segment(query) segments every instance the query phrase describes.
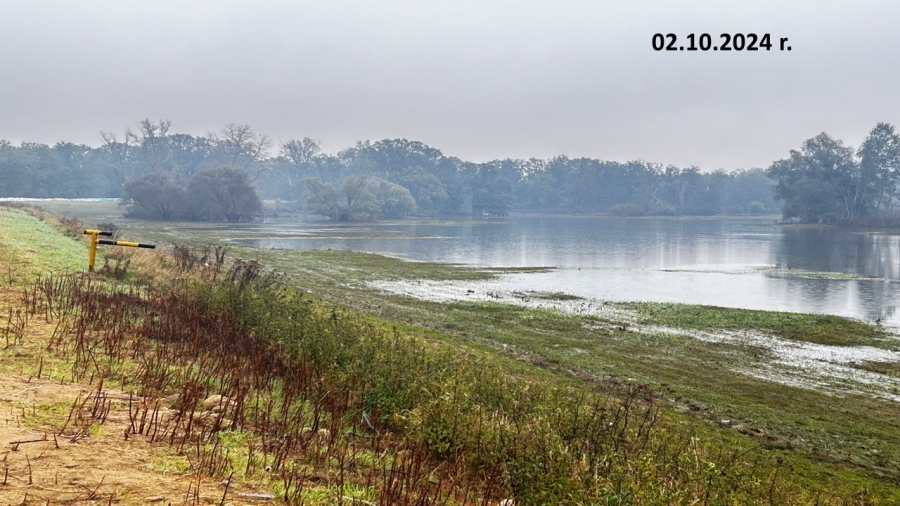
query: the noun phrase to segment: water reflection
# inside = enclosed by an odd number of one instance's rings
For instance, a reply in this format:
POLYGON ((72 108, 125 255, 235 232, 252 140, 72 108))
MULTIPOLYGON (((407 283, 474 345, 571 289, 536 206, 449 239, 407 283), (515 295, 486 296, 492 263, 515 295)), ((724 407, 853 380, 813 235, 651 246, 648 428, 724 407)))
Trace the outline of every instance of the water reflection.
POLYGON ((240 241, 263 248, 340 249, 377 252, 410 259, 488 266, 555 266, 558 271, 510 276, 502 281, 520 290, 564 291, 582 296, 607 299, 671 301, 759 309, 831 313, 900 325, 896 307, 900 275, 900 240, 895 236, 856 233, 843 229, 821 226, 777 226, 769 219, 624 219, 573 217, 517 217, 480 223, 464 222, 377 224, 348 227, 279 224, 257 225, 256 234, 270 229, 272 237, 240 241), (802 271, 855 274, 879 279, 806 279, 790 274, 802 271), (765 267, 785 269, 776 276, 766 275, 765 267))
POLYGON ((896 279, 900 276, 900 265, 898 265, 898 251, 900 244, 897 237, 887 235, 858 233, 833 227, 784 227, 779 236, 779 246, 775 246, 775 258, 779 266, 819 271, 840 272, 851 272, 873 277, 896 279))

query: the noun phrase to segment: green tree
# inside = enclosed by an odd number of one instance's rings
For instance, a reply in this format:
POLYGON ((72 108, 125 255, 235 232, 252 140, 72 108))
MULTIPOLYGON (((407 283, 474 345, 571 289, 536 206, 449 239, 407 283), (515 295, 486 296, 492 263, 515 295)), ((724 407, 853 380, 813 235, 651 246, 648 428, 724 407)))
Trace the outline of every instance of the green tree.
POLYGON ((340 221, 366 221, 376 219, 380 212, 374 195, 370 191, 368 178, 361 176, 354 176, 346 179, 339 190, 339 201, 341 210, 340 221))
POLYGON ((443 210, 445 204, 449 198, 445 186, 437 176, 429 173, 420 166, 415 166, 411 167, 407 167, 398 178, 398 182, 411 193, 419 213, 431 216, 443 210))
POLYGON ((417 203, 410 191, 404 187, 383 179, 377 178, 371 178, 368 182, 368 188, 370 192, 375 198, 375 204, 378 209, 378 213, 380 217, 391 219, 398 219, 415 214, 417 207, 417 203))
POLYGON ((171 174, 176 180, 185 182, 198 172, 208 168, 215 164, 214 151, 215 147, 211 141, 206 137, 183 134, 173 134, 166 137, 170 156, 165 166, 166 171, 171 174))
POLYGON ((346 179, 339 189, 335 189, 331 184, 322 182, 319 178, 308 178, 304 180, 309 192, 305 208, 310 212, 325 216, 335 221, 362 221, 374 219, 378 217, 380 210, 377 205, 375 196, 369 191, 369 184, 367 178, 360 176, 355 176, 346 179))
POLYGON ((111 196, 122 196, 126 182, 142 175, 143 168, 140 162, 140 155, 138 149, 130 144, 127 136, 125 142, 120 142, 115 133, 101 131, 100 133, 103 143, 101 147, 97 149, 96 157, 106 179, 111 196))
POLYGON ((855 200, 858 214, 867 214, 873 210, 877 216, 883 209, 891 207, 898 190, 898 178, 900 178, 900 137, 895 131, 894 126, 887 123, 878 123, 861 145, 857 153, 860 160, 859 165, 859 182, 856 187, 855 200))
POLYGON ((326 183, 316 177, 310 177, 303 180, 303 181, 308 190, 308 195, 305 203, 305 207, 308 212, 326 217, 337 222, 341 217, 340 202, 340 197, 339 193, 330 183, 326 183))
POLYGON ((472 212, 476 214, 483 214, 497 216, 506 216, 515 202, 515 195, 512 184, 512 177, 506 165, 502 162, 496 161, 477 165, 474 171, 470 173, 470 183, 472 190, 472 212))
POLYGON ((93 154, 93 149, 88 146, 61 142, 53 146, 52 150, 59 161, 57 174, 53 177, 60 184, 58 196, 80 198, 102 196, 107 196, 105 185, 93 154))
POLYGON ((167 136, 172 123, 167 120, 160 120, 157 124, 148 119, 138 121, 136 133, 130 129, 126 129, 126 143, 136 146, 146 166, 145 172, 166 172, 166 167, 172 156, 167 136))
POLYGON ((842 142, 823 133, 805 141, 800 150, 791 150, 789 158, 774 162, 767 171, 767 175, 775 182, 774 189, 775 198, 784 201, 783 213, 786 218, 796 217, 805 222, 821 221, 828 223, 848 222, 855 218, 857 209, 855 195, 857 166, 852 148, 844 146, 842 142))
POLYGON ((361 176, 355 176, 346 179, 339 189, 335 189, 331 184, 322 182, 319 178, 308 178, 303 180, 309 191, 305 206, 308 212, 324 216, 335 221, 367 221, 383 217, 394 219, 405 217, 415 213, 416 203, 408 189, 381 178, 368 178, 361 176))
MULTIPOLYGON (((776 205, 773 198, 773 181, 766 176, 765 169, 754 168, 746 170, 739 170, 729 173, 725 182, 723 207, 728 208, 739 206, 747 207, 748 212, 761 214, 767 209, 775 209, 776 205), (762 211, 750 210, 750 203, 756 203, 764 206, 762 211)), ((753 206, 753 209, 758 209, 758 206, 753 206)))

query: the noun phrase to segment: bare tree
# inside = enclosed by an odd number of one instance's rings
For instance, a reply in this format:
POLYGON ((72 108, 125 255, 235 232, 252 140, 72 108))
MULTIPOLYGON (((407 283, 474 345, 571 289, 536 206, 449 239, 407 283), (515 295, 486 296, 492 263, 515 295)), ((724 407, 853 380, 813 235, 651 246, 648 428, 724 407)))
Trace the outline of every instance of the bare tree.
POLYGON ((272 145, 271 139, 267 136, 255 134, 249 125, 229 123, 217 134, 212 133, 208 136, 214 141, 230 165, 248 172, 255 164, 256 170, 255 180, 266 170, 265 163, 268 152, 272 145))
POLYGON ((147 118, 137 122, 137 134, 130 129, 126 129, 126 142, 139 147, 142 158, 149 168, 149 172, 164 172, 166 163, 171 159, 172 155, 167 136, 172 121, 160 119, 156 124, 147 118))
POLYGON ((280 154, 293 165, 300 166, 310 163, 315 156, 321 151, 320 141, 306 137, 301 140, 291 140, 285 143, 280 144, 281 149, 280 154))
POLYGON ((320 151, 319 141, 307 137, 300 140, 292 140, 280 143, 280 155, 284 162, 273 167, 278 173, 284 176, 288 184, 291 207, 296 203, 298 183, 310 172, 311 167, 315 166, 314 158, 320 151))
POLYGON ((136 158, 135 147, 129 144, 130 140, 127 135, 124 142, 118 141, 117 135, 111 132, 101 131, 100 134, 104 144, 99 149, 101 156, 97 159, 108 169, 104 172, 112 187, 118 192, 123 192, 126 181, 138 177, 140 170, 136 158))

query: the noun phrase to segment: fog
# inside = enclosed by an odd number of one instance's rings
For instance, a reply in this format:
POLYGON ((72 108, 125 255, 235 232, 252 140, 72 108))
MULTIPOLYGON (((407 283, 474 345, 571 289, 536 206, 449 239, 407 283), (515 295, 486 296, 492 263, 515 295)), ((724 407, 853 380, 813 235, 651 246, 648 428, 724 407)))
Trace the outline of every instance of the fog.
POLYGON ((141 118, 170 119, 174 130, 199 136, 231 122, 251 125, 255 131, 283 140, 306 137, 319 139, 325 152, 341 149, 359 140, 405 137, 433 145, 447 154, 474 161, 502 158, 550 157, 559 154, 620 161, 641 159, 709 169, 765 167, 822 130, 855 146, 878 121, 900 121, 900 101, 896 100, 900 59, 894 37, 900 4, 887 1, 746 2, 680 1, 395 1, 373 2, 106 1, 78 2, 51 0, 39 2, 0 1, 0 139, 52 143, 63 140, 99 146, 101 130, 122 132, 141 118), (770 33, 774 50, 755 52, 656 52, 651 46, 652 35, 673 32, 682 38, 691 33, 770 33), (791 52, 776 50, 780 37, 789 37, 791 52))

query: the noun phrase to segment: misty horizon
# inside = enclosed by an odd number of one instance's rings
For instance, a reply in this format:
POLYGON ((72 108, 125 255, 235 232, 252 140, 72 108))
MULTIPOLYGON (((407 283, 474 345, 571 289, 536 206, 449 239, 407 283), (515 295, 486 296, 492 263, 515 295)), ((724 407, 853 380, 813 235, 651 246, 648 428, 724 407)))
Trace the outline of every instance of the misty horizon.
POLYGON ((822 131, 857 147, 875 123, 900 120, 900 102, 894 100, 900 57, 890 42, 900 6, 881 0, 784 4, 772 1, 728 6, 706 0, 672 3, 641 1, 625 4, 574 0, 550 4, 539 2, 331 2, 324 4, 273 2, 251 6, 242 2, 190 3, 69 2, 5 3, 0 25, 0 42, 7 50, 0 58, 6 78, 0 86, 0 137, 13 142, 100 144, 100 130, 120 133, 143 117, 170 119, 176 131, 202 136, 229 122, 245 124, 275 139, 318 138, 325 152, 333 152, 363 140, 404 138, 419 141, 466 160, 549 158, 560 155, 622 161, 639 159, 704 170, 764 167, 822 131), (652 35, 672 32, 683 37, 690 33, 766 33, 791 39, 792 51, 694 53, 653 51, 652 35))

